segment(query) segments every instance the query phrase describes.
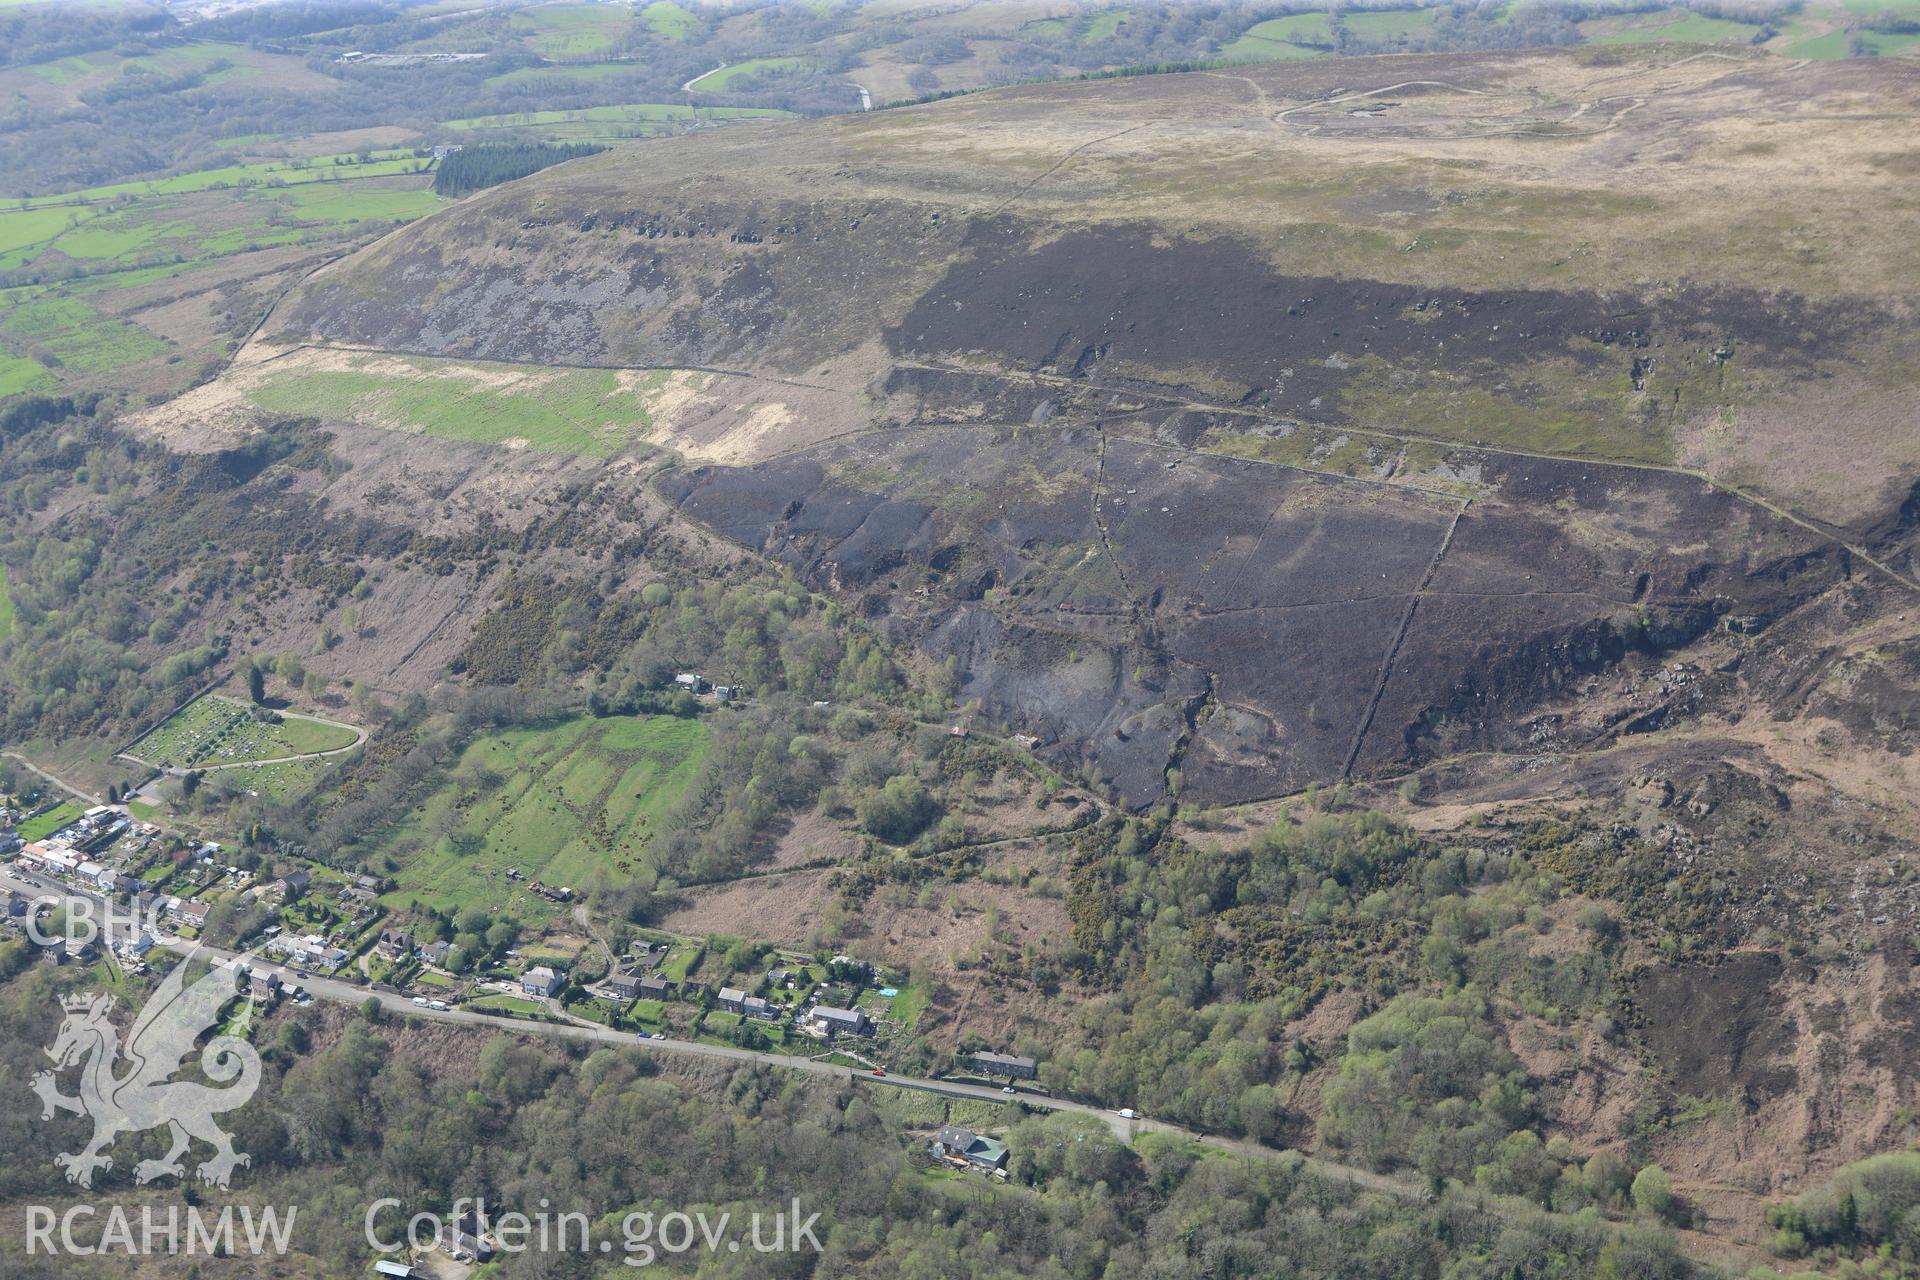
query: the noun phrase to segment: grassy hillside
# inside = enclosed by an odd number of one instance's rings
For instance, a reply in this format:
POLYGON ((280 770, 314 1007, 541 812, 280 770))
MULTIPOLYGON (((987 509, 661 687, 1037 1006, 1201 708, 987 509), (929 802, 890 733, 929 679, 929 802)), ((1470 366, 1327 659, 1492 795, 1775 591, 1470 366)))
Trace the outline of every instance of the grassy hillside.
POLYGON ((639 16, 656 35, 668 40, 683 40, 695 30, 698 21, 686 9, 670 0, 653 0, 638 10, 639 16))
POLYGON ((527 8, 515 13, 512 19, 513 28, 524 35, 524 44, 534 52, 558 60, 584 60, 610 54, 634 25, 634 13, 628 6, 591 4, 549 4, 527 8))
POLYGON ((581 888, 602 874, 618 879, 631 869, 638 854, 663 831, 662 819, 698 773, 711 739, 701 722, 667 717, 615 717, 606 719, 580 718, 541 728, 516 729, 485 735, 465 749, 449 783, 399 820, 389 844, 403 852, 390 902, 397 905, 417 898, 443 908, 477 904, 518 916, 544 916, 552 909, 505 875, 511 868, 529 880, 581 888))

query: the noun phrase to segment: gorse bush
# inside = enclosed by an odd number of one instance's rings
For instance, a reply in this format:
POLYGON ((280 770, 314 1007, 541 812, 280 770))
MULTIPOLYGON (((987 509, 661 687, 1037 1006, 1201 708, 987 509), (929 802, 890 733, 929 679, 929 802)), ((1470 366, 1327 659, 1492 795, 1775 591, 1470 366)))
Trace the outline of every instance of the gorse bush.
POLYGON ((1920 1152, 1902 1152, 1871 1157, 1838 1170, 1827 1182, 1789 1202, 1770 1207, 1767 1221, 1776 1229, 1775 1248, 1792 1257, 1817 1248, 1889 1250, 1908 1261, 1920 1260, 1920 1152))

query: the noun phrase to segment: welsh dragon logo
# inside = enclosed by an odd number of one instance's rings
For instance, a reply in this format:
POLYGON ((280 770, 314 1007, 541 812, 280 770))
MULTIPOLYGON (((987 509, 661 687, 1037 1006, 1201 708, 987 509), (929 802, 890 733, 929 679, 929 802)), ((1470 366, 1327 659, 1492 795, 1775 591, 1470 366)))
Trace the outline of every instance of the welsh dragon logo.
POLYGON ((95 1173, 112 1167, 107 1151, 119 1136, 167 1127, 173 1144, 163 1159, 141 1161, 134 1169, 140 1185, 165 1176, 185 1176, 181 1159, 195 1138, 214 1147, 216 1153, 196 1169, 201 1180, 225 1189, 236 1167, 248 1165, 251 1157, 237 1152, 213 1116, 242 1106, 254 1096, 261 1078, 260 1054, 244 1040, 229 1034, 216 1035, 198 1052, 201 1070, 214 1085, 172 1078, 235 993, 236 965, 216 965, 190 986, 185 981, 197 947, 162 982, 128 1031, 123 1055, 120 1037, 108 1017, 114 999, 104 994, 62 997, 65 1018, 54 1044, 46 1052, 56 1068, 36 1074, 32 1086, 43 1102, 43 1119, 52 1119, 58 1109, 92 1118, 95 1134, 83 1150, 54 1157, 69 1181, 90 1188, 95 1173), (79 1096, 60 1094, 57 1073, 79 1065, 79 1096))

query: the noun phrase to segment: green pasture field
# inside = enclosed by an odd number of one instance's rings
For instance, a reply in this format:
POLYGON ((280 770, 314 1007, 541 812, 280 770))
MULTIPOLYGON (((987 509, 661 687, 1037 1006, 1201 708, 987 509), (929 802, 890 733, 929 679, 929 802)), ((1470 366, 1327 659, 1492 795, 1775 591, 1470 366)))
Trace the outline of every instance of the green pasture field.
POLYGON ((14 210, 65 207, 103 203, 126 197, 163 195, 246 186, 301 185, 421 172, 431 169, 431 160, 406 149, 371 151, 367 160, 345 154, 308 159, 267 161, 251 164, 222 166, 168 177, 111 184, 68 193, 6 200, 3 207, 14 210))
POLYGON ((39 349, 52 354, 63 367, 86 374, 146 361, 167 352, 171 347, 165 340, 131 323, 99 314, 79 300, 48 295, 7 297, 5 311, 0 313, 0 334, 14 350, 39 349))
POLYGON ((65 802, 46 812, 20 824, 16 831, 23 841, 33 841, 41 839, 77 820, 85 811, 78 803, 65 802))
POLYGON ((484 84, 493 87, 514 87, 556 78, 572 81, 588 86, 623 77, 637 78, 638 68, 629 63, 605 62, 582 65, 527 67, 489 77, 484 84))
MULTIPOLYGON (((1286 15, 1256 23, 1239 38, 1221 49, 1227 58, 1278 61, 1324 56, 1336 43, 1333 19, 1325 12, 1286 15)), ((1382 42, 1418 32, 1433 24, 1440 11, 1436 9, 1361 11, 1342 14, 1342 24, 1353 37, 1367 42, 1382 42)))
POLYGON ((342 421, 356 421, 443 438, 490 444, 514 444, 545 452, 602 457, 618 453, 652 425, 642 395, 665 380, 666 373, 644 374, 638 389, 630 389, 617 371, 548 369, 508 365, 486 367, 527 374, 523 380, 502 387, 477 366, 424 358, 405 358, 406 375, 390 373, 391 357, 354 357, 355 368, 332 370, 291 367, 275 373, 248 393, 254 405, 269 412, 306 414, 342 421))
POLYGON ((663 39, 677 42, 687 39, 697 27, 697 20, 688 10, 670 0, 654 0, 638 10, 638 15, 649 27, 655 35, 663 39))
POLYGON ((753 59, 719 69, 700 79, 695 87, 698 92, 726 92, 735 81, 760 72, 773 71, 790 71, 810 68, 813 64, 810 59, 802 57, 769 57, 753 59))
POLYGON ((700 721, 663 717, 573 718, 543 727, 510 729, 483 735, 465 747, 449 780, 396 822, 386 846, 420 849, 394 877, 399 887, 385 899, 394 908, 420 899, 448 909, 481 904, 497 915, 521 918, 551 912, 545 902, 517 889, 507 870, 556 886, 582 887, 601 869, 617 876, 637 863, 666 813, 697 774, 710 744, 710 733, 700 721))
POLYGON ((1595 36, 1591 42, 1598 44, 1633 43, 1662 41, 1700 43, 1736 42, 1747 43, 1761 30, 1759 25, 1710 17, 1685 10, 1671 10, 1672 17, 1668 20, 1654 24, 1636 26, 1595 36))
POLYGON ((522 35, 524 44, 538 54, 555 59, 587 59, 606 55, 615 48, 621 35, 631 28, 635 20, 632 10, 623 5, 573 4, 569 5, 540 5, 515 12, 511 20, 512 30, 522 35))

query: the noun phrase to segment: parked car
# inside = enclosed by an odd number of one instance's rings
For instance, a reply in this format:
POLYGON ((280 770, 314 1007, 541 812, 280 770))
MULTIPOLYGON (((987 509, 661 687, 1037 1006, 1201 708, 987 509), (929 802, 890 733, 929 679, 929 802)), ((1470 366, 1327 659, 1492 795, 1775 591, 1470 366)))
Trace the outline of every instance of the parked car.
POLYGON ((1017 1091, 1013 1085, 1006 1085, 1008 1086, 1003 1086, 1001 1092, 1004 1094, 1011 1095, 1016 1094, 1017 1091))
POLYGON ((424 997, 414 997, 412 1001, 415 1006, 422 1007, 428 1007, 429 1001, 424 997))
POLYGON ((883 1077, 887 1075, 887 1071, 882 1068, 873 1068, 870 1073, 872 1076, 883 1077))
POLYGON ((1121 1118, 1131 1120, 1136 1118, 1135 1110, 1131 1108, 1123 1108, 1118 1110, 1117 1115, 1121 1118))

